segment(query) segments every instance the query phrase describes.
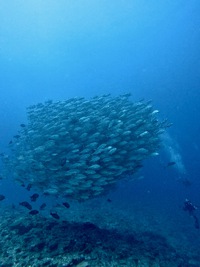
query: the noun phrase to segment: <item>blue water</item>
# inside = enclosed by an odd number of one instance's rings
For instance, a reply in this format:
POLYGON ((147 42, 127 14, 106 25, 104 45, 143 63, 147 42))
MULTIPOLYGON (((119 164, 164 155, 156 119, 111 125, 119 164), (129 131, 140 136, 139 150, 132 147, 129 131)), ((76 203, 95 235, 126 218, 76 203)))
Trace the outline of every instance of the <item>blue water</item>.
MULTIPOLYGON (((170 213, 174 206, 171 221, 177 222, 180 216, 186 229, 194 223, 188 220, 189 215, 185 212, 185 222, 182 218, 183 214, 182 206, 185 198, 189 198, 195 204, 200 206, 200 169, 199 165, 200 161, 200 61, 200 4, 199 0, 151 1, 142 0, 130 1, 115 0, 77 1, 64 0, 56 1, 13 1, 1 1, 0 10, 0 150, 6 152, 8 142, 17 131, 20 123, 26 122, 26 107, 34 103, 43 102, 48 99, 61 100, 76 96, 90 97, 101 94, 110 93, 117 95, 122 93, 131 92, 133 100, 152 99, 154 106, 160 110, 160 118, 166 118, 174 124, 167 132, 164 141, 164 146, 159 157, 147 160, 141 173, 145 178, 134 183, 122 183, 117 190, 113 198, 121 197, 125 207, 130 205, 137 199, 141 206, 148 203, 148 210, 155 209, 159 213, 163 209, 170 213), (191 186, 185 186, 177 180, 188 178, 191 182, 191 186), (176 165, 168 168, 162 168, 171 160, 176 161, 176 165)), ((23 189, 17 187, 10 181, 1 181, 1 193, 5 194, 7 202, 16 202, 20 199, 27 197, 28 193, 23 189)), ((200 207, 196 214, 200 217, 200 207)))

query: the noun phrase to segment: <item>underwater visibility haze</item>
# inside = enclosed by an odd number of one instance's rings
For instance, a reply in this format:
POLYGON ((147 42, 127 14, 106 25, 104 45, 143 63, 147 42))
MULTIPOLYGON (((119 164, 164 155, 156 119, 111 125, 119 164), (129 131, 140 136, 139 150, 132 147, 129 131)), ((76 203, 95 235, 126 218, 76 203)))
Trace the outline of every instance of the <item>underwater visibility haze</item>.
POLYGON ((194 267, 200 266, 200 166, 200 121, 200 2, 196 0, 154 1, 139 0, 93 1, 47 0, 13 1, 0 1, 0 148, 0 217, 0 266, 66 266, 70 267, 109 266, 164 266, 177 266, 194 267))

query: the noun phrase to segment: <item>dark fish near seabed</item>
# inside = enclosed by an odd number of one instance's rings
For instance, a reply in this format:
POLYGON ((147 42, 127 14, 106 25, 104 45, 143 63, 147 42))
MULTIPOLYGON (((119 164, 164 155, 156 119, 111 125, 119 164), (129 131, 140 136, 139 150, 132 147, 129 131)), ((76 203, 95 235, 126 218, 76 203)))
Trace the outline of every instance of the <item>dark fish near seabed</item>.
POLYGON ((15 134, 17 135, 12 136, 17 139, 21 137, 20 136, 19 134, 15 134))
POLYGON ((19 125, 23 128, 27 126, 26 125, 22 123, 22 124, 19 125))
POLYGON ((5 198, 5 196, 4 195, 0 195, 0 201, 4 200, 5 198))
POLYGON ((191 179, 190 181, 188 178, 178 178, 177 181, 186 187, 188 187, 192 185, 191 179))
POLYGON ((40 210, 44 210, 45 206, 46 208, 46 203, 43 203, 42 205, 41 203, 40 210))
POLYGON ((66 208, 70 208, 70 204, 67 202, 63 202, 63 204, 66 208))
POLYGON ((66 158, 64 158, 60 160, 60 165, 63 167, 66 163, 66 158))
POLYGON ((22 201, 24 202, 20 202, 19 205, 23 206, 28 209, 31 210, 32 208, 32 206, 26 201, 22 201))
POLYGON ((39 211, 37 210, 32 210, 28 213, 31 215, 35 215, 39 213, 39 211))
POLYGON ((176 164, 176 162, 172 161, 171 161, 167 163, 165 167, 166 168, 170 167, 176 164))
POLYGON ((179 182, 182 182, 183 185, 187 187, 191 186, 192 184, 192 182, 188 179, 184 179, 181 181, 179 182))
POLYGON ((14 135, 13 137, 17 139, 20 138, 20 135, 14 135))
POLYGON ((193 216, 195 223, 194 224, 196 229, 200 229, 200 226, 199 221, 196 215, 193 215, 193 216))
POLYGON ((31 184, 28 184, 26 188, 29 192, 32 186, 31 184))
POLYGON ((50 213, 50 214, 53 218, 58 219, 60 219, 60 217, 57 213, 51 212, 50 213))
POLYGON ((40 195, 36 193, 31 196, 30 197, 31 201, 34 202, 36 201, 39 196, 40 195))

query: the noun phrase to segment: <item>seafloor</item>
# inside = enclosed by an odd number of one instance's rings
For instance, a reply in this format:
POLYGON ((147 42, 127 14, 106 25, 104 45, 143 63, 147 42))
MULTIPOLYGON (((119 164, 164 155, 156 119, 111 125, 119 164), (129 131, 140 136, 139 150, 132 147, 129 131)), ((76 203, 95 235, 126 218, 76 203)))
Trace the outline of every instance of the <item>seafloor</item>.
POLYGON ((67 210, 59 206, 57 211, 61 217, 59 220, 50 217, 48 208, 39 214, 34 216, 29 215, 23 208, 7 207, 1 209, 0 220, 0 267, 16 266, 25 267, 31 266, 34 267, 46 266, 71 267, 102 267, 106 266, 110 267, 114 266, 141 267, 195 267, 200 266, 200 255, 199 240, 195 237, 200 234, 193 226, 187 223, 183 226, 182 221, 176 222, 170 217, 168 212, 164 211, 159 214, 144 207, 142 208, 135 202, 134 214, 129 207, 125 207, 119 202, 99 198, 95 200, 84 203, 70 203, 71 207, 67 210))

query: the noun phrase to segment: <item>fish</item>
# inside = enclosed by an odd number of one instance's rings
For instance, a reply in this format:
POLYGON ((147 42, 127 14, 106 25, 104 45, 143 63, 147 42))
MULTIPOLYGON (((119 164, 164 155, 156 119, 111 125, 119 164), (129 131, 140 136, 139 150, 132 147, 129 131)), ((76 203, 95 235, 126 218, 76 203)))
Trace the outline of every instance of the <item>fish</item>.
POLYGON ((44 203, 40 205, 40 210, 44 210, 46 206, 46 203, 44 203))
POLYGON ((20 138, 20 135, 14 135, 13 137, 17 139, 20 138))
POLYGON ((24 202, 21 202, 18 204, 30 210, 32 210, 32 206, 26 201, 22 201, 24 202))
POLYGON ((29 192, 32 186, 31 184, 28 184, 26 188, 29 192))
POLYGON ((194 225, 196 229, 200 229, 200 224, 198 219, 196 215, 193 215, 194 221, 194 225))
POLYGON ((167 168, 175 165, 177 163, 175 161, 172 161, 168 162, 165 166, 165 168, 167 168))
POLYGON ((31 196, 30 197, 31 201, 34 202, 36 201, 39 196, 39 194, 35 193, 31 196))
POLYGON ((66 158, 64 158, 60 160, 60 165, 63 167, 66 163, 66 158))
POLYGON ((59 218, 60 220, 60 217, 57 213, 53 212, 50 212, 50 215, 54 218, 58 220, 59 218))
POLYGON ((64 202, 62 203, 66 208, 70 208, 70 204, 68 202, 64 202))
POLYGON ((40 212, 37 210, 32 210, 28 213, 31 215, 36 215, 40 212))
MULTIPOLYGON (((129 94, 114 96, 107 94, 88 99, 76 97, 60 101, 54 101, 50 100, 27 107, 27 124, 22 123, 10 146, 8 155, 4 154, 0 157, 9 176, 14 169, 14 179, 28 186, 26 188, 29 192, 32 186, 45 195, 51 195, 58 197, 83 201, 97 197, 102 195, 115 185, 119 179, 125 177, 127 173, 133 175, 142 167, 142 162, 147 158, 153 156, 157 156, 161 140, 160 136, 168 125, 167 121, 161 121, 157 119, 158 110, 154 109, 151 102, 142 100, 134 102, 131 99, 129 94)), ((35 202, 37 198, 32 194, 31 201, 35 202)))
POLYGON ((186 187, 188 187, 192 185, 192 181, 191 180, 187 178, 182 178, 180 177, 176 180, 186 187))
POLYGON ((0 201, 1 201, 5 199, 5 196, 1 194, 0 195, 0 201))

